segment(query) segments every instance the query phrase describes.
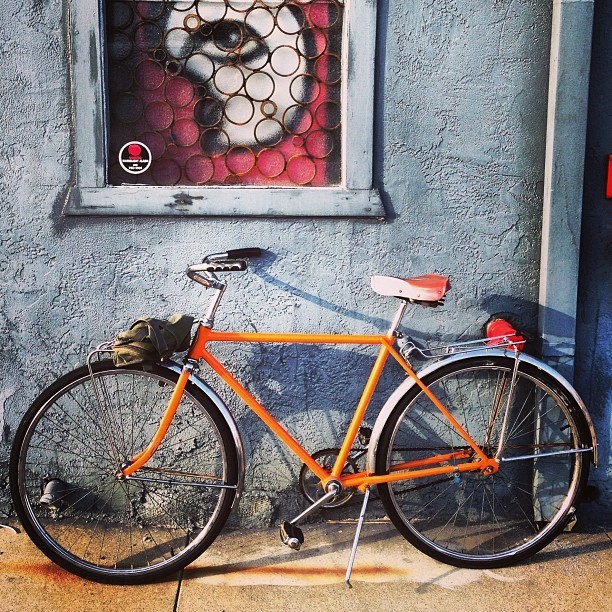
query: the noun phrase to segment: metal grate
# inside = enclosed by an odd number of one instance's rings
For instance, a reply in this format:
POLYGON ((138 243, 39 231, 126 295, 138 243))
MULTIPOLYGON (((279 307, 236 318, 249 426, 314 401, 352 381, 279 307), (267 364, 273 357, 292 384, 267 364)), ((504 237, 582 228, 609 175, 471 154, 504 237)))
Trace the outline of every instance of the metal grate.
POLYGON ((341 105, 343 2, 338 0, 198 0, 191 2, 106 0, 106 29, 109 113, 109 156, 108 179, 109 184, 312 186, 337 185, 341 179, 341 105), (120 164, 120 157, 135 160, 135 165, 120 164))

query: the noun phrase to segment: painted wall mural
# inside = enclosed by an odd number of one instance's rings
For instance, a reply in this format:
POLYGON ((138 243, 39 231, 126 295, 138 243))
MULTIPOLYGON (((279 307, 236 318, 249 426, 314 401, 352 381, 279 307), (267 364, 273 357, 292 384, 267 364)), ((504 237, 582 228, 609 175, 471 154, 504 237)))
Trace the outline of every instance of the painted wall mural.
POLYGON ((184 185, 329 186, 341 182, 341 111, 342 43, 344 8, 342 0, 198 0, 189 2, 106 0, 107 71, 109 110, 109 156, 108 179, 109 184, 184 185))

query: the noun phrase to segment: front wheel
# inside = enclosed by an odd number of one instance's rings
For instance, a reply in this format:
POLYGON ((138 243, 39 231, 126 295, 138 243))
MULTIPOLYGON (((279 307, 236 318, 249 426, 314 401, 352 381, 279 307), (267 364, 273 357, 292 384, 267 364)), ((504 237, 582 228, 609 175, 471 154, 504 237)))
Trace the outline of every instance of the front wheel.
POLYGON ((154 363, 118 369, 107 361, 93 364, 93 380, 87 367, 80 368, 64 376, 44 391, 27 412, 16 434, 10 460, 11 493, 16 511, 25 530, 37 546, 51 559, 69 571, 91 580, 120 584, 135 584, 159 579, 181 569, 201 554, 213 541, 228 517, 237 492, 238 463, 235 445, 227 424, 212 401, 193 384, 188 384, 172 424, 161 445, 150 461, 129 479, 117 477, 120 466, 146 447, 152 438, 179 375, 154 363))
MULTIPOLYGON (((401 534, 421 551, 438 560, 458 567, 481 568, 501 567, 523 560, 548 544, 564 527, 587 480, 590 452, 581 452, 591 444, 588 429, 579 407, 556 380, 531 365, 522 363, 512 386, 514 358, 498 356, 468 358, 440 367, 422 380, 488 456, 500 458, 498 473, 487 475, 479 471, 386 483, 378 487, 387 514, 401 534)), ((389 473, 395 465, 464 450, 469 451, 469 446, 421 389, 415 385, 397 403, 381 432, 376 453, 376 473, 389 473)), ((455 460, 464 463, 473 459, 455 460)))

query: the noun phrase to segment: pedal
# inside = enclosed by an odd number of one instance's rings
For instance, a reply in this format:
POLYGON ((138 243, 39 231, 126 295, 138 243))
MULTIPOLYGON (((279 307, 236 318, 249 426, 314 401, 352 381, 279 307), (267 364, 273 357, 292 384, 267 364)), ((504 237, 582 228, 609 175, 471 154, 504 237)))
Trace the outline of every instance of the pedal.
POLYGON ((287 521, 284 521, 280 526, 280 537, 282 542, 290 548, 297 551, 304 542, 304 536, 301 529, 287 521))

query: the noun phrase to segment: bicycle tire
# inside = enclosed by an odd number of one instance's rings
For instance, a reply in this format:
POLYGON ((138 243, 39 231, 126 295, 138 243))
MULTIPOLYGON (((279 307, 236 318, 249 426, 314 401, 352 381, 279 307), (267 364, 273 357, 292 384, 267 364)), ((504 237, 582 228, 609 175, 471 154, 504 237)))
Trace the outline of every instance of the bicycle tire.
POLYGON ((189 381, 172 424, 156 453, 133 477, 144 477, 148 480, 117 479, 118 466, 146 447, 156 429, 178 377, 175 372, 152 362, 118 369, 109 360, 92 364, 97 394, 88 367, 82 367, 65 375, 43 391, 26 413, 16 433, 11 453, 9 469, 13 504, 24 529, 42 552, 66 570, 90 580, 114 584, 137 584, 156 580, 177 572, 201 555, 216 537, 226 521, 236 497, 239 470, 236 447, 226 422, 213 402, 189 381))
MULTIPOLYGON (((520 363, 512 402, 507 401, 515 360, 511 357, 498 356, 461 359, 431 372, 422 380, 490 457, 497 455, 506 406, 508 417, 499 470, 490 476, 478 471, 445 476, 422 478, 378 485, 378 490, 388 516, 401 534, 418 549, 433 558, 454 566, 470 568, 493 568, 507 566, 528 558, 552 541, 565 526, 579 499, 588 477, 590 452, 542 456, 547 453, 590 448, 590 437, 586 421, 575 401, 553 377, 529 364, 520 363), (488 425, 492 405, 501 406, 492 426, 488 425), (517 459, 539 453, 541 457, 517 459)), ((376 470, 379 475, 388 473, 392 465, 469 447, 421 389, 415 384, 396 404, 382 429, 376 453, 376 470)))

